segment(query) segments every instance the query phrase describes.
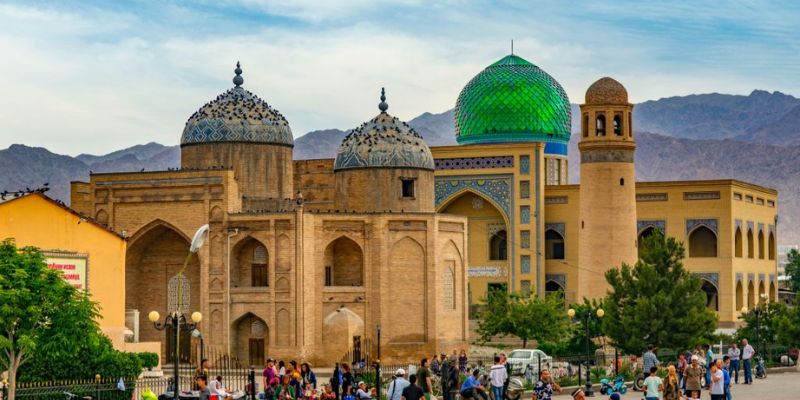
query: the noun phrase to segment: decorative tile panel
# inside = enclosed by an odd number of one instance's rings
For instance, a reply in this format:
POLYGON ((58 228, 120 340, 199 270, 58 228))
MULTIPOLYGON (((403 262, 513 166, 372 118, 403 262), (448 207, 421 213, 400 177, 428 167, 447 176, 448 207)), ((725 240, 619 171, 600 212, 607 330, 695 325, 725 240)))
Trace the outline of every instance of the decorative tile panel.
POLYGON ((521 248, 525 249, 529 249, 530 247, 530 231, 528 230, 522 230, 520 233, 521 248))
POLYGON ((512 185, 510 177, 497 178, 469 177, 437 177, 435 183, 435 199, 437 207, 449 200, 455 195, 467 190, 472 190, 485 196, 490 199, 509 217, 513 214, 511 208, 512 185))
POLYGON ((503 277, 507 276, 506 268, 502 267, 486 266, 470 266, 467 271, 468 277, 503 277))
POLYGON ((739 272, 737 272, 736 275, 736 283, 738 283, 742 281, 743 279, 743 273, 739 272))
POLYGON ((520 181, 520 198, 525 199, 529 198, 530 196, 530 182, 528 181, 520 181))
POLYGON ((499 232, 506 229, 506 227, 504 223, 488 223, 487 226, 486 230, 488 237, 489 240, 493 237, 499 232))
POLYGON ((526 155, 522 155, 521 157, 520 155, 520 173, 523 175, 528 175, 530 170, 530 157, 526 155))
POLYGON ((545 282, 552 281, 559 284, 562 288, 566 288, 566 276, 563 274, 546 274, 545 277, 545 282))
POLYGON ((764 224, 762 223, 758 223, 757 226, 758 226, 758 230, 759 232, 763 232, 764 230, 764 224))
POLYGON ((638 220, 637 223, 637 232, 640 233, 647 229, 647 228, 651 228, 655 229, 659 231, 663 234, 666 232, 665 227, 665 220, 638 220))
POLYGON ((766 275, 763 273, 759 273, 759 282, 764 282, 765 280, 766 275))
POLYGON ((698 278, 706 280, 713 284, 716 287, 720 286, 719 285, 719 274, 717 273, 695 273, 695 274, 698 278))
POLYGON ((546 196, 545 199, 545 204, 567 204, 568 202, 568 197, 566 196, 546 196))
POLYGON ((775 226, 771 224, 769 224, 768 227, 768 232, 773 234, 774 236, 775 232, 775 226))
POLYGON ((565 231, 565 224, 563 223, 545 223, 545 229, 544 227, 545 232, 548 230, 552 230, 558 233, 564 238, 566 238, 565 231))
POLYGON ((514 156, 498 156, 496 157, 480 157, 458 158, 443 158, 434 160, 436 170, 450 170, 475 169, 510 168, 514 166, 514 156))
POLYGON ((753 273, 748 273, 748 282, 753 282, 755 279, 755 274, 753 273))
POLYGON ((662 201, 668 201, 668 193, 644 193, 642 194, 636 194, 636 201, 639 202, 662 201))
POLYGON ((526 224, 530 223, 530 206, 521 206, 520 209, 520 219, 522 224, 526 224))
POLYGON ((722 198, 719 191, 703 191, 701 192, 684 192, 683 195, 684 200, 713 200, 722 198))
POLYGON ((735 228, 742 228, 742 220, 740 219, 735 219, 735 228))
POLYGON ((747 226, 749 230, 753 231, 754 229, 754 222, 752 221, 747 221, 747 226))
POLYGON ((182 275, 176 275, 169 279, 168 284, 168 307, 167 311, 171 313, 176 311, 182 313, 191 309, 191 286, 190 281, 186 276, 181 274, 182 275), (179 291, 180 293, 180 304, 179 301, 179 291))
POLYGON ((776 275, 771 273, 770 275, 769 273, 769 281, 772 283, 776 283, 776 275))
POLYGON ((700 226, 704 226, 711 230, 716 234, 717 234, 718 219, 690 219, 686 221, 686 233, 688 234, 700 226))
POLYGON ((522 255, 521 258, 521 273, 524 274, 530 274, 531 270, 531 260, 529 255, 522 255))

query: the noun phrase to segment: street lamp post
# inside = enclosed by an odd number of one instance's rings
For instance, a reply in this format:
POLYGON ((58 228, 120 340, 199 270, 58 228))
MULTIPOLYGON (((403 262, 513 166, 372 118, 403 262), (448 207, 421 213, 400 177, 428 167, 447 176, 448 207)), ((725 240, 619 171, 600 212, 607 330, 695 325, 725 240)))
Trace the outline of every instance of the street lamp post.
POLYGON ((149 320, 154 324, 155 329, 164 331, 167 327, 171 327, 172 338, 170 338, 174 344, 174 353, 173 357, 174 373, 173 377, 174 381, 173 389, 174 389, 173 399, 177 399, 180 393, 179 386, 179 358, 180 354, 179 343, 180 330, 190 332, 196 329, 197 325, 202 319, 202 314, 198 312, 191 313, 191 319, 192 323, 188 322, 183 314, 176 311, 166 316, 163 322, 159 322, 160 318, 160 314, 156 311, 151 311, 148 316, 149 320))
MULTIPOLYGON (((592 311, 588 310, 579 314, 578 318, 581 318, 585 327, 586 333, 585 341, 586 357, 586 365, 585 394, 588 398, 594 396, 592 388, 590 366, 591 355, 590 352, 590 334, 589 323, 592 316, 592 311)), ((570 308, 567 313, 572 320, 576 317, 576 312, 574 309, 570 308)), ((602 318, 604 315, 604 311, 602 308, 598 308, 596 313, 597 318, 602 318)))
POLYGON ((380 366, 381 348, 380 349, 381 343, 381 325, 378 323, 376 327, 377 331, 377 357, 375 361, 376 381, 375 383, 377 396, 380 400, 381 392, 381 370, 380 366))
POLYGON ((200 354, 199 361, 200 359, 199 369, 201 369, 201 371, 203 367, 202 363, 205 358, 204 353, 204 338, 202 334, 199 329, 194 329, 191 333, 193 337, 198 338, 200 342, 200 354))

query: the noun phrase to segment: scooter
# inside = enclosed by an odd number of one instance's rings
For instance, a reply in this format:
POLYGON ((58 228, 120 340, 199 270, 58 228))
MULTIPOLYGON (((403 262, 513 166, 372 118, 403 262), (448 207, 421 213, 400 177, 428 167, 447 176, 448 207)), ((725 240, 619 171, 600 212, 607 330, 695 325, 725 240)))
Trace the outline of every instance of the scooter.
POLYGON ((756 356, 755 376, 760 379, 764 379, 767 377, 767 373, 764 360, 762 356, 756 356))
POLYGON ((611 395, 612 393, 617 392, 624 395, 627 391, 627 387, 624 381, 624 377, 620 375, 615 378, 613 382, 610 383, 608 379, 603 379, 600 381, 601 385, 600 392, 607 395, 611 395))

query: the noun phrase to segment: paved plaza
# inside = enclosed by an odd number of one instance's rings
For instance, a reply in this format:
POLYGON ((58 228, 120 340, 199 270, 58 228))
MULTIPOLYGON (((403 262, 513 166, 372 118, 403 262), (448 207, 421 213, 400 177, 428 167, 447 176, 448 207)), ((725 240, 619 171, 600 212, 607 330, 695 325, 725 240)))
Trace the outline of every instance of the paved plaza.
MULTIPOLYGON (((751 385, 747 385, 741 384, 733 386, 732 397, 735 400, 795 400, 800 399, 800 373, 776 373, 768 376, 767 380, 758 379, 751 385)), ((626 399, 644 399, 643 392, 636 392, 630 391, 621 398, 626 399)), ((569 393, 565 389, 565 392, 555 398, 562 399, 569 399, 569 393)), ((705 400, 709 399, 708 391, 702 393, 701 399, 705 400)), ((605 400, 609 396, 595 396, 594 399, 605 400)))

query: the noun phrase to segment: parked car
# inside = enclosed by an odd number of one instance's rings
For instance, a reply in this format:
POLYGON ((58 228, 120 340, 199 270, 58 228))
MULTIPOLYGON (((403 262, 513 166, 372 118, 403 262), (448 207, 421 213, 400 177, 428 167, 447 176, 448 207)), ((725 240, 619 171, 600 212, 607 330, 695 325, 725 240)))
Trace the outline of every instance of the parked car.
POLYGON ((549 368, 552 364, 552 357, 549 356, 542 351, 537 349, 515 349, 508 356, 508 362, 511 363, 512 369, 512 374, 519 375, 525 374, 527 369, 530 368, 534 376, 538 375, 540 365, 544 368, 549 368))

